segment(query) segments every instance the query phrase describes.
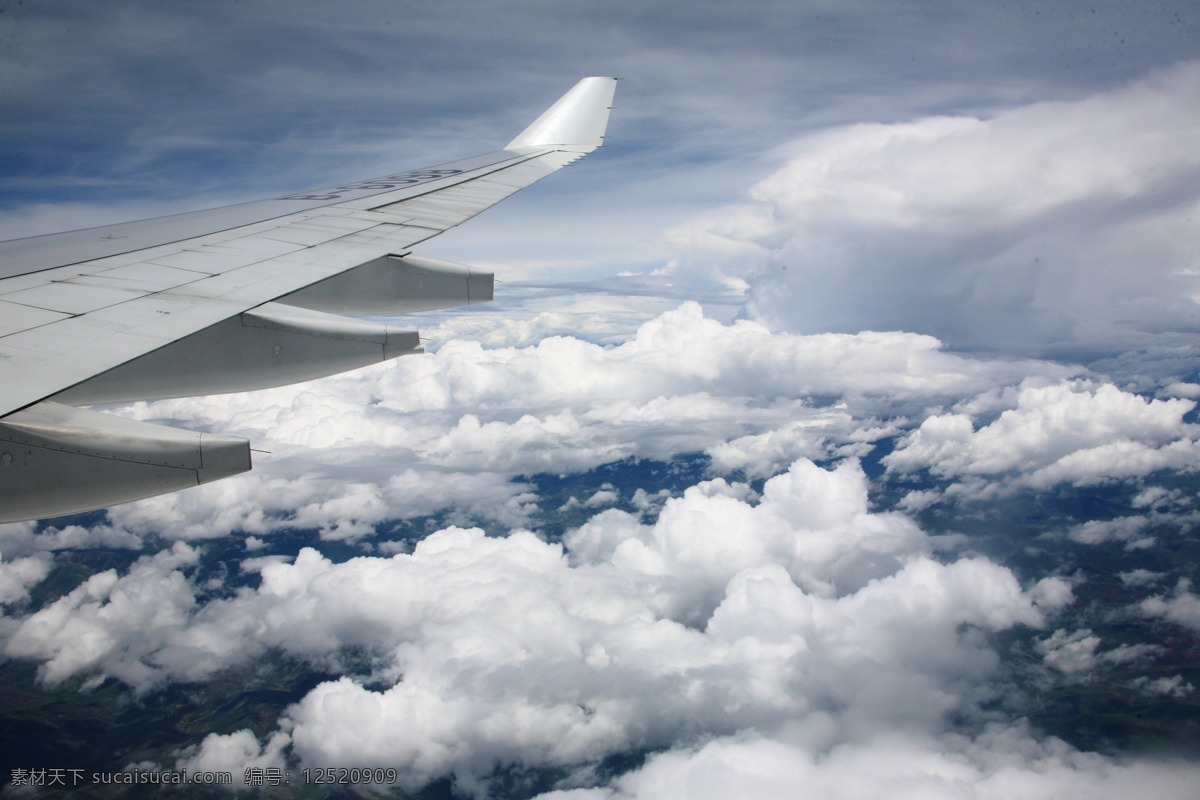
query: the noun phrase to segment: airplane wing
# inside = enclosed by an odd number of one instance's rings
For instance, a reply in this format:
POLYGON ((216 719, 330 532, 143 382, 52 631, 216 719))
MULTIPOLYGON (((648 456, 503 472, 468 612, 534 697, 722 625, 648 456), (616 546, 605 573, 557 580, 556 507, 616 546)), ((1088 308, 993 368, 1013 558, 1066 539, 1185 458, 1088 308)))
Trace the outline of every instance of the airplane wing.
POLYGON ((90 404, 252 390, 312 379, 422 350, 416 333, 353 317, 344 313, 390 314, 491 301, 494 276, 467 266, 413 255, 411 247, 467 220, 510 195, 591 152, 602 144, 615 89, 615 78, 585 77, 502 150, 445 164, 253 203, 78 231, 0 242, 0 522, 42 518, 98 508, 196 485, 250 469, 249 442, 240 438, 187 431, 125 419, 78 407, 90 404))

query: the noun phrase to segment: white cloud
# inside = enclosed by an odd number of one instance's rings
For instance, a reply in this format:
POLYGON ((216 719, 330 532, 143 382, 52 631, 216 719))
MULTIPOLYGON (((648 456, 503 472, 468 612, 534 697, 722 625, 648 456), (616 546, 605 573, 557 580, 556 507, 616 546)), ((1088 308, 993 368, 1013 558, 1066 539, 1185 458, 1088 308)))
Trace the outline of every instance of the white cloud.
POLYGON ((1169 397, 1181 397, 1195 400, 1200 398, 1200 384, 1185 382, 1175 382, 1163 388, 1162 394, 1169 397))
POLYGON ((933 334, 953 344, 1019 353, 1077 346, 1126 348, 1156 332, 1194 332, 1197 323, 1195 255, 1200 242, 1194 220, 1200 198, 1200 153, 1194 146, 1200 111, 1190 100, 1200 91, 1200 62, 1191 61, 1134 84, 1080 100, 1036 103, 987 117, 932 117, 904 123, 855 125, 827 130, 795 142, 789 162, 751 189, 751 201, 686 223, 673 234, 680 255, 673 271, 679 281, 712 277, 748 281, 754 313, 774 328, 804 331, 903 329, 933 334))
POLYGON ((1119 573, 1119 577, 1126 586, 1139 586, 1148 585, 1156 582, 1164 576, 1164 573, 1156 572, 1140 568, 1119 573))
POLYGON ((1141 536, 1142 532, 1154 521, 1149 517, 1127 516, 1108 519, 1093 520, 1073 526, 1067 533, 1068 537, 1074 541, 1089 544, 1098 544, 1111 541, 1123 541, 1128 543, 1126 547, 1137 547, 1148 539, 1153 542, 1152 538, 1141 536))
POLYGON ((1142 477, 1162 469, 1191 470, 1196 462, 1198 428, 1182 419, 1195 405, 1190 399, 1149 400, 1107 384, 1096 385, 1088 380, 1044 385, 1024 384, 1016 395, 1014 408, 1008 408, 993 421, 976 428, 972 417, 964 412, 929 416, 885 459, 888 469, 901 473, 927 469, 936 476, 961 480, 957 493, 978 495, 1021 487, 1044 489, 1060 483, 1086 485, 1121 479, 1142 477))
POLYGON ((846 800, 868 797, 918 798, 936 800, 1006 800, 1013 797, 1049 800, 1075 794, 1109 800, 1145 795, 1166 800, 1184 800, 1193 796, 1198 769, 1183 763, 1145 760, 1110 761, 1098 755, 1078 753, 1058 740, 1035 741, 1025 729, 993 727, 976 739, 927 737, 918 733, 877 734, 869 739, 825 748, 814 746, 812 733, 802 728, 773 735, 751 732, 733 737, 718 738, 696 747, 653 756, 642 768, 622 776, 603 788, 558 791, 540 795, 538 800, 702 800, 735 797, 817 797, 846 800))
POLYGON ((1200 631, 1200 597, 1191 591, 1191 582, 1187 579, 1181 579, 1176 585, 1173 596, 1167 597, 1159 595, 1143 600, 1137 607, 1142 614, 1153 617, 1160 617, 1193 631, 1200 631))
POLYGON ((604 511, 567 540, 567 552, 520 533, 498 541, 475 531, 451 530, 428 537, 408 556, 328 564, 309 551, 293 566, 266 567, 261 595, 279 596, 276 611, 254 615, 294 629, 269 635, 289 648, 300 646, 293 637, 322 635, 302 606, 315 593, 326 618, 339 618, 333 636, 366 629, 372 642, 397 641, 391 687, 373 690, 346 678, 321 685, 289 711, 285 727, 304 763, 393 764, 404 766, 406 789, 452 771, 460 787, 476 787, 497 763, 568 767, 630 748, 663 745, 671 736, 722 733, 837 712, 843 736, 886 719, 937 729, 941 715, 962 704, 997 664, 977 639, 959 634, 961 624, 992 630, 1043 622, 1042 614, 1008 571, 980 558, 941 564, 921 555, 925 537, 903 518, 868 512, 863 475, 852 462, 830 473, 799 461, 790 472, 769 481, 757 506, 699 487, 670 502, 649 528, 622 511, 604 511), (361 598, 347 597, 343 585, 353 585, 361 598))
POLYGON ((896 332, 805 336, 772 333, 754 322, 722 323, 705 317, 699 304, 688 302, 645 322, 619 344, 604 347, 572 337, 550 337, 530 346, 483 347, 478 343, 450 339, 430 353, 298 386, 230 396, 131 404, 118 411, 140 418, 249 437, 261 452, 250 475, 111 509, 104 536, 140 539, 161 532, 176 539, 206 539, 241 532, 261 537, 281 528, 313 528, 327 538, 359 538, 383 521, 457 509, 452 521, 494 520, 512 528, 526 525, 537 500, 514 476, 541 472, 573 473, 627 457, 668 459, 679 453, 709 452, 717 470, 742 470, 753 477, 774 474, 798 458, 839 458, 866 453, 874 440, 898 432, 897 414, 915 413, 1033 375, 1054 381, 1075 370, 1043 362, 972 358, 948 353, 931 337, 896 332))
POLYGON ((615 491, 611 484, 604 484, 601 488, 591 495, 583 504, 585 507, 592 508, 613 505, 620 499, 619 493, 615 491))
POLYGON ((39 553, 92 547, 134 550, 142 549, 144 543, 142 538, 127 531, 104 525, 85 527, 79 525, 51 526, 38 530, 38 523, 28 522, 0 524, 0 552, 12 557, 34 555, 39 553))
POLYGON ((1156 511, 1165 511, 1173 508, 1178 509, 1186 508, 1192 504, 1193 499, 1178 488, 1169 490, 1160 486, 1147 486, 1132 499, 1131 504, 1134 508, 1144 508, 1156 511))
POLYGON ((179 542, 173 548, 139 560, 124 577, 111 570, 95 574, 76 589, 22 620, 5 645, 6 656, 42 660, 38 675, 43 682, 53 686, 80 672, 98 679, 113 677, 141 691, 155 687, 168 676, 151 658, 165 640, 186 626, 197 604, 192 589, 179 567, 197 563, 199 552, 179 542))
MULTIPOLYGON (((202 680, 273 648, 338 673, 346 653, 358 653, 354 676, 322 683, 289 709, 265 740, 243 732, 208 739, 179 763, 224 765, 232 771, 293 756, 307 764, 394 765, 408 790, 449 775, 462 791, 482 794, 496 765, 582 770, 617 752, 675 747, 681 741, 767 741, 824 765, 823 752, 888 752, 879 730, 914 730, 935 754, 949 745, 979 751, 960 763, 964 785, 990 785, 989 745, 972 731, 991 718, 982 705, 1013 702, 986 634, 1020 625, 1041 627, 1073 598, 1068 582, 1051 577, 1024 588, 1010 571, 985 558, 934 559, 942 546, 902 514, 872 509, 864 470, 853 456, 823 470, 808 455, 826 459, 913 426, 910 416, 974 415, 1008 428, 971 451, 975 427, 946 462, 965 472, 983 455, 1015 476, 1032 473, 1064 454, 1126 435, 1162 448, 1190 429, 1180 421, 1190 400, 1149 401, 1100 384, 1061 382, 1072 370, 1038 363, 974 359, 944 352, 930 337, 902 334, 811 336, 772 333, 753 323, 720 324, 687 305, 652 320, 622 345, 602 347, 570 338, 496 349, 448 342, 433 354, 293 388, 216 401, 173 401, 129 407, 137 416, 198 418, 201 426, 253 435, 272 452, 249 477, 112 510, 106 531, 145 538, 163 530, 198 539, 236 531, 256 547, 241 567, 262 577, 258 587, 205 603, 190 574, 195 552, 183 545, 137 564, 126 575, 103 573, 38 613, 9 621, 7 655, 38 661, 48 684, 76 677, 94 686, 108 676, 146 693, 168 681, 202 680), (336 539, 359 537, 380 522, 460 506, 462 520, 490 520, 489 527, 519 528, 540 499, 512 475, 537 469, 574 471, 628 454, 662 458, 707 448, 720 468, 773 475, 760 490, 715 476, 677 495, 632 494, 636 515, 612 508, 597 513, 556 545, 523 530, 491 538, 478 529, 449 527, 415 544, 381 545, 392 557, 361 557, 337 564, 307 548, 291 563, 258 554, 276 530, 304 525, 336 539), (798 744, 773 733, 796 726, 822 739, 798 744), (948 733, 950 718, 967 721, 961 741, 948 733)), ((1042 743, 1018 730, 1011 742, 1017 771, 1042 743)), ((580 509, 615 500, 616 489, 601 487, 575 501, 580 509)), ((1087 786, 1103 759, 1062 778, 1087 786)), ((919 431, 896 451, 918 453, 919 431)), ((642 778, 636 771, 611 791, 624 791, 642 778)), ((696 751, 676 750, 659 758, 691 759, 696 751)), ((1171 498, 1145 493, 1149 509, 1171 498)))
POLYGON ((1192 684, 1185 682, 1181 675, 1176 675, 1154 679, 1144 676, 1131 680, 1129 686, 1141 693, 1151 696, 1182 698, 1190 694, 1195 690, 1192 684))
POLYGON ((25 600, 31 588, 42 581, 49 573, 52 566, 52 561, 48 554, 40 553, 33 556, 7 561, 0 560, 0 604, 16 604, 25 600))
POLYGON ((1102 640, 1088 629, 1069 632, 1064 629, 1058 629, 1049 637, 1038 642, 1036 648, 1043 656, 1044 663, 1060 672, 1073 677, 1089 678, 1097 670, 1105 665, 1124 664, 1141 660, 1161 652, 1161 647, 1147 644, 1123 645, 1104 651, 1099 650, 1102 640))
POLYGON ((983 719, 977 703, 996 694, 987 684, 999 663, 981 632, 1039 625, 1071 596, 1063 582, 1053 578, 1024 591, 1010 571, 980 557, 936 562, 928 537, 903 515, 870 510, 865 476, 855 460, 826 471, 803 459, 765 484, 759 497, 719 479, 704 482, 667 501, 653 525, 613 508, 599 513, 558 545, 521 531, 490 538, 478 529, 446 528, 391 558, 361 557, 337 564, 307 548, 291 563, 255 557, 244 565, 262 576, 259 587, 202 605, 187 573, 198 553, 184 544, 136 563, 126 576, 105 572, 19 624, 7 654, 42 661, 41 675, 49 684, 80 675, 93 685, 108 676, 146 692, 169 680, 199 680, 274 648, 335 670, 345 649, 369 653, 369 684, 347 677, 321 684, 286 712, 276 737, 263 744, 246 733, 210 738, 185 759, 189 764, 242 765, 271 761, 286 746, 307 765, 395 765, 409 790, 449 774, 462 790, 480 793, 496 764, 573 768, 631 749, 667 747, 684 737, 726 736, 798 721, 826 727, 830 742, 854 741, 883 725, 913 726, 932 735, 944 729, 949 713, 983 719))
POLYGON ((199 772, 228 772, 232 774, 235 788, 247 788, 246 770, 253 767, 262 770, 275 769, 282 775, 285 766, 284 751, 289 741, 287 735, 278 732, 271 735, 266 743, 260 743, 251 730, 243 729, 230 734, 208 734, 198 746, 184 750, 173 767, 177 771, 187 770, 190 775, 199 772))
POLYGON ((769 475, 782 466, 799 458, 826 459, 835 448, 835 443, 846 438, 847 431, 857 428, 859 420, 854 420, 844 409, 814 414, 810 418, 786 424, 779 428, 762 433, 751 434, 710 446, 707 451, 717 472, 728 473, 741 470, 754 477, 769 475))
MULTIPOLYGON (((265 740, 244 732, 209 738, 179 761, 234 770, 297 756, 304 764, 395 765, 409 790, 450 775, 462 791, 483 793, 495 765, 584 770, 617 752, 676 747, 680 741, 748 742, 781 748, 823 770, 824 752, 889 752, 878 731, 911 730, 924 737, 922 753, 972 752, 930 767, 938 774, 957 763, 965 785, 989 786, 1000 740, 977 733, 993 705, 1014 702, 986 633, 1021 625, 1040 627, 1072 601, 1069 582, 1051 577, 1023 587, 1010 571, 985 558, 934 559, 945 547, 902 514, 873 509, 857 449, 929 419, 897 447, 890 468, 945 470, 945 480, 1029 481, 1070 455, 1123 440, 1159 451, 1193 435, 1184 418, 1190 399, 1147 400, 1103 383, 1065 380, 1074 370, 1047 364, 973 358, 948 353, 931 337, 903 333, 812 336, 772 333, 752 322, 721 324, 687 303, 646 323, 624 343, 606 347, 565 337, 522 346, 447 342, 430 354, 297 387, 217 400, 185 400, 130 406, 125 414, 196 421, 199 426, 252 436, 271 452, 248 477, 111 510, 110 523, 83 534, 147 538, 158 533, 198 539, 238 532, 249 548, 241 569, 261 576, 259 587, 207 602, 191 576, 196 552, 184 545, 138 562, 126 575, 102 573, 54 604, 6 623, 7 655, 39 661, 44 681, 117 679, 144 693, 171 681, 202 680, 274 648, 337 673, 354 652, 356 676, 322 683, 289 709, 265 740), (460 522, 519 530, 541 499, 513 475, 543 469, 570 473, 628 455, 662 458, 706 449, 717 469, 771 476, 759 490, 717 476, 675 495, 638 490, 629 498, 637 513, 598 508, 619 498, 608 485, 578 496, 574 508, 599 511, 557 545, 520 530, 489 538, 480 529, 450 527, 415 543, 381 543, 378 555, 336 563, 307 548, 291 564, 277 556, 259 557, 274 531, 304 526, 331 538, 359 538, 381 522, 457 508, 460 522), (932 441, 930 430, 965 419, 963 434, 932 441), (798 728, 817 738, 800 742, 779 732, 798 728), (840 458, 830 470, 812 462, 840 458)), ((1108 649, 1062 632, 1046 639, 1046 662, 1077 677, 1148 654, 1134 646, 1108 649)), ((1030 781, 1037 737, 1014 728, 1014 768, 1030 781)), ((1134 503, 1147 514, 1186 507, 1184 497, 1145 489, 1134 503)), ((1112 765, 1100 759, 1061 778, 1081 786, 1112 765)), ((651 759, 688 762, 703 750, 674 750, 651 759)), ((637 773, 595 793, 625 792, 643 777, 637 773)), ((32 527, 13 535, 37 553, 32 527)))
MULTIPOLYGON (((1053 576, 1023 587, 1010 571, 985 558, 933 558, 947 549, 903 514, 873 508, 858 455, 878 439, 904 434, 919 419, 967 419, 969 431, 926 460, 956 478, 1023 481, 1074 453, 1126 439, 1160 451, 1192 433, 1182 419, 1192 400, 1145 400, 1105 384, 1064 381, 1075 370, 1038 362, 972 358, 945 352, 932 337, 901 333, 807 336, 773 333, 753 322, 719 323, 689 303, 649 321, 623 343, 605 347, 565 337, 524 345, 447 342, 431 354, 296 387, 216 400, 184 400, 129 406, 124 412, 248 435, 271 452, 248 477, 110 510, 110 522, 87 531, 15 529, 10 539, 35 554, 50 542, 168 536, 200 540, 236 532, 248 545, 243 571, 260 575, 260 584, 211 601, 192 574, 197 552, 183 544, 135 564, 126 574, 102 573, 37 613, 5 620, 6 655, 38 661, 44 682, 120 680, 143 694, 172 681, 202 680, 275 649, 339 674, 354 657, 354 675, 320 684, 291 707, 261 741, 246 731, 208 738, 178 762, 234 771, 294 756, 306 764, 394 765, 408 790, 451 775, 461 791, 482 794, 496 765, 585 771, 613 753, 675 747, 682 741, 768 741, 785 748, 799 745, 774 733, 799 725, 824 737, 800 746, 800 754, 887 747, 873 737, 881 730, 916 730, 932 747, 946 745, 952 717, 968 748, 993 707, 1016 703, 986 633, 1022 625, 1040 627, 1072 601, 1070 584, 1053 576), (633 513, 600 507, 628 496, 608 485, 580 493, 573 508, 598 512, 556 545, 522 529, 491 537, 478 528, 449 527, 416 543, 379 543, 377 554, 336 563, 307 548, 292 562, 262 554, 276 531, 305 526, 327 538, 358 539, 382 522, 453 510, 450 521, 509 531, 523 527, 542 499, 513 476, 538 470, 573 473, 627 455, 661 458, 698 450, 710 453, 716 469, 769 477, 759 490, 718 476, 700 480, 680 494, 632 492, 633 513)), ((1144 652, 1084 645, 1077 676, 1144 652)), ((1185 508, 1184 497, 1144 490, 1136 501, 1147 514, 1185 508)), ((897 447, 897 463, 911 469, 929 442, 922 426, 897 447)), ((988 784, 982 755, 966 761, 964 781, 988 784)), ((1045 655, 1070 667, 1065 641, 1045 655)), ((1027 749, 1043 746, 1022 732, 1012 742, 1027 749)))

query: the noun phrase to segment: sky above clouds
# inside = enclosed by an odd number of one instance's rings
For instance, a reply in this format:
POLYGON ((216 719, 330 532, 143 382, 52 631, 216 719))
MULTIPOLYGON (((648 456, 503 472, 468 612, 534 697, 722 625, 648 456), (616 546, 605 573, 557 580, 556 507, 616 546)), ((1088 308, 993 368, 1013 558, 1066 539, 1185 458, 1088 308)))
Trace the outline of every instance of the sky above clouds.
POLYGON ((581 75, 622 77, 605 148, 421 250, 498 271, 496 304, 403 319, 426 336, 430 353, 302 385, 239 395, 130 404, 112 413, 248 437, 259 450, 252 474, 78 518, 0 526, 0 649, 9 664, 33 665, 40 690, 88 696, 111 687, 148 709, 172 691, 293 662, 322 676, 256 726, 207 731, 153 757, 158 767, 393 766, 405 792, 450 779, 458 794, 588 800, 663 797, 1129 797, 1190 797, 1200 773, 1194 753, 1092 751, 1049 734, 1046 709, 1065 687, 1095 686, 1195 713, 1194 676, 1178 653, 1200 628, 1195 562, 1200 234, 1200 15, 1191 3, 484 3, 23 3, 0 5, 0 239, 270 196, 488 151, 508 140, 581 75), (46 578, 78 553, 126 554, 50 595, 46 578))

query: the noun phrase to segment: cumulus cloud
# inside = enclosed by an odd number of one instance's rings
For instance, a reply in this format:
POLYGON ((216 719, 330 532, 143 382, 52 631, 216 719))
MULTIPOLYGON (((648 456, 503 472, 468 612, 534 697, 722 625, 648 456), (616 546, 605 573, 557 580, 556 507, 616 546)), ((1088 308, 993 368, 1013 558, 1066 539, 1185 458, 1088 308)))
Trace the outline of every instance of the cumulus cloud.
POLYGON ((1140 612, 1147 616, 1162 618, 1193 631, 1200 631, 1200 597, 1191 591, 1191 580, 1181 579, 1170 596, 1158 595, 1143 600, 1137 607, 1140 612))
POLYGON ((1128 586, 1142 586, 1151 584, 1156 582, 1163 577, 1163 573, 1155 572, 1141 568, 1119 573, 1119 577, 1124 584, 1128 586))
POLYGON ((1162 651, 1161 647, 1145 644, 1123 645, 1107 650, 1100 651, 1101 638, 1088 629, 1070 632, 1060 628, 1049 637, 1037 642, 1037 649, 1042 655, 1045 664, 1068 676, 1087 677, 1104 665, 1125 664, 1144 659, 1162 651))
POLYGON ((8 561, 0 560, 0 605, 20 603, 27 598, 29 589, 44 579, 51 569, 52 564, 50 556, 44 552, 32 556, 8 561))
POLYGON ((615 491, 611 484, 605 483, 582 504, 586 507, 593 508, 611 505, 615 504, 620 498, 619 493, 615 491))
POLYGON ((110 525, 94 527, 92 536, 141 539, 159 532, 180 539, 202 539, 242 532, 260 537, 282 528, 316 529, 327 539, 359 539, 387 519, 409 519, 452 509, 451 521, 465 525, 484 518, 509 527, 525 526, 538 501, 515 476, 539 473, 574 473, 627 457, 667 459, 681 453, 708 452, 716 470, 765 477, 784 469, 797 458, 840 458, 865 454, 877 439, 897 433, 897 417, 1038 375, 1050 381, 1071 375, 1073 369, 1043 362, 974 358, 946 352, 933 337, 902 333, 802 335, 775 334, 753 321, 722 323, 705 316, 698 303, 688 302, 644 322, 618 345, 602 346, 573 337, 553 336, 532 345, 493 346, 453 338, 435 347, 434 352, 294 387, 223 397, 139 403, 116 410, 135 417, 246 436, 260 449, 253 474, 109 510, 110 525))
POLYGON ((47 684, 81 675, 92 685, 109 676, 145 692, 169 680, 198 680, 273 648, 319 664, 334 665, 343 651, 359 649, 371 653, 369 681, 347 677, 321 683, 287 711, 276 734, 264 743, 246 732, 210 738, 179 758, 197 769, 276 763, 285 748, 305 765, 395 766, 409 790, 450 774, 463 791, 483 794, 495 766, 579 768, 631 749, 662 749, 683 738, 738 735, 740 731, 775 729, 795 721, 823 730, 828 745, 861 740, 884 723, 941 735, 949 715, 987 721, 980 704, 998 699, 989 682, 1000 664, 982 634, 1021 625, 1039 627, 1071 598, 1067 583, 1054 577, 1024 588, 1010 571, 984 558, 934 560, 931 540, 905 515, 870 510, 865 474, 852 458, 826 470, 803 458, 765 483, 757 497, 720 479, 702 482, 666 502, 654 523, 615 509, 602 511, 557 544, 523 530, 492 538, 479 529, 447 528, 419 541, 411 552, 335 563, 309 548, 290 563, 256 557, 243 566, 260 574, 259 587, 201 604, 190 570, 198 551, 182 543, 136 564, 124 577, 107 571, 23 621, 8 641, 8 655, 39 660, 47 684))
MULTIPOLYGON (((876 505, 861 461, 881 439, 900 440, 887 465, 893 475, 925 469, 943 481, 1044 482, 1053 466, 1087 483, 1088 472, 1061 466, 1070 455, 1126 440, 1157 453, 1193 436, 1188 398, 1149 400, 1101 383, 1069 379, 1079 370, 1042 362, 973 357, 947 352, 934 337, 911 333, 778 334, 753 321, 718 322, 687 302, 608 347, 564 335, 538 341, 442 342, 432 353, 296 387, 226 398, 133 404, 120 413, 249 436, 267 451, 249 476, 109 510, 107 522, 87 528, 6 527, 5 551, 42 561, 41 550, 99 541, 154 542, 156 536, 195 540, 138 560, 126 573, 104 571, 35 613, 7 618, 0 629, 7 657, 36 661, 44 683, 120 681, 143 695, 172 682, 200 681, 276 650, 334 673, 355 673, 319 684, 288 709, 262 739, 248 731, 211 736, 176 757, 188 769, 241 770, 288 763, 396 767, 409 791, 449 775, 459 790, 483 796, 497 767, 571 772, 580 792, 618 797, 671 758, 686 765, 705 749, 676 749, 682 741, 778 748, 821 771, 829 753, 889 752, 879 730, 911 730, 939 776, 955 751, 966 784, 992 781, 987 725, 1020 707, 1020 691, 1004 682, 989 634, 1019 626, 1042 628, 1073 600, 1071 585, 1056 576, 1025 582, 987 557, 958 558, 946 537, 930 537, 908 516, 876 505), (543 501, 522 474, 576 472, 629 456, 664 459, 699 451, 710 457, 713 473, 675 492, 591 486, 569 508, 591 516, 557 543, 524 529, 543 501), (415 543, 371 541, 374 554, 337 563, 311 548, 292 558, 269 554, 274 532, 304 527, 328 539, 359 540, 389 521, 437 514, 443 529, 415 543), (259 581, 237 591, 196 575, 204 540, 234 533, 248 546, 241 570, 259 581), (607 756, 646 750, 663 752, 622 781, 608 784, 592 770, 607 756), (966 420, 960 436, 932 437, 938 424, 966 420)), ((1045 662, 1073 676, 1146 654, 1055 633, 1046 638, 1045 662)), ((1148 486, 1133 502, 1145 514, 1181 513, 1187 497, 1148 486)), ((1018 771, 1044 746, 1026 730, 1007 733, 1018 771)), ((1084 767, 1063 767, 1063 780, 1091 781, 1084 767)), ((1067 747, 1053 758, 1080 759, 1067 747)))
MULTIPOLYGON (((906 515, 875 506, 860 457, 881 438, 900 437, 891 471, 947 469, 941 480, 1022 480, 1076 452, 1124 437, 1157 451, 1190 436, 1189 399, 1150 400, 1095 382, 1069 381, 1070 367, 949 354, 931 337, 905 333, 813 336, 773 333, 754 322, 719 323, 689 304, 647 321, 624 343, 605 347, 566 336, 529 345, 446 342, 431 354, 296 387, 213 401, 185 400, 129 406, 122 412, 249 435, 272 452, 249 477, 116 509, 90 534, 151 540, 160 531, 195 540, 236 532, 249 546, 241 571, 258 574, 258 584, 212 597, 196 575, 199 547, 180 543, 119 573, 103 572, 37 612, 5 621, 5 655, 39 662, 43 682, 118 680, 144 694, 171 682, 202 680, 276 650, 337 674, 354 658, 354 674, 319 684, 285 712, 273 732, 215 735, 178 754, 178 764, 233 771, 278 764, 394 766, 409 791, 449 775, 460 791, 483 796, 497 768, 569 771, 580 796, 637 796, 639 782, 667 763, 689 764, 705 747, 679 749, 680 741, 773 748, 823 775, 831 753, 890 753, 880 730, 909 730, 934 776, 956 764, 963 786, 990 785, 1002 759, 1037 788, 1038 757, 1060 766, 1063 784, 1086 785, 1113 764, 1045 743, 1019 727, 987 728, 1021 707, 1020 691, 1005 683, 989 634, 1019 626, 1042 628, 1073 600, 1071 584, 1056 576, 1022 583, 1010 570, 982 556, 962 558, 906 515), (542 499, 516 476, 538 470, 577 471, 630 455, 667 459, 680 452, 708 452, 717 473, 674 493, 599 486, 578 495, 573 509, 593 515, 555 543, 522 528, 542 499), (275 531, 304 526, 330 538, 360 538, 384 522, 456 508, 462 519, 417 542, 378 542, 375 553, 338 563, 310 548, 292 559, 264 554, 275 531), (593 770, 607 755, 661 750, 644 768, 610 784, 593 770), (966 418, 970 432, 935 451, 916 419, 966 418), (604 506, 627 498, 634 512, 604 506), (766 480, 740 483, 731 471, 766 480)), ((1053 632, 1042 654, 1073 676, 1147 654, 1053 632)), ((1184 497, 1146 489, 1136 503, 1147 514, 1184 509, 1184 497)), ((20 526, 12 541, 62 535, 20 526)))
POLYGON ((1180 674, 1172 676, 1153 679, 1145 676, 1134 679, 1129 685, 1140 693, 1152 696, 1182 698, 1194 692, 1194 686, 1184 680, 1180 674))
POLYGON ((139 560, 124 577, 112 569, 92 575, 83 584, 20 622, 4 647, 6 656, 40 660, 39 678, 51 687, 80 672, 94 678, 93 686, 112 676, 141 691, 155 687, 165 678, 164 671, 148 659, 165 640, 186 627, 196 604, 194 592, 179 567, 196 563, 199 552, 179 542, 173 548, 139 560))
POLYGON ((289 741, 286 734, 278 733, 272 734, 265 743, 260 743, 250 729, 243 729, 230 734, 208 734, 197 747, 186 749, 177 760, 174 766, 175 771, 187 771, 192 774, 199 772, 227 772, 232 774, 235 788, 247 788, 246 770, 250 768, 284 770, 284 751, 289 741))
POLYGON ((926 737, 919 734, 879 735, 866 741, 841 744, 827 749, 812 746, 813 733, 804 727, 774 735, 751 732, 735 737, 722 737, 695 748, 674 750, 651 758, 642 768, 618 778, 603 788, 562 790, 540 795, 537 800, 648 800, 661 798, 703 800, 732 797, 817 797, 851 800, 864 797, 928 798, 935 800, 1005 800, 1012 797, 1050 800, 1074 793, 1111 800, 1144 794, 1167 800, 1183 800, 1192 796, 1198 770, 1185 764, 1144 761, 1117 763, 1093 754, 1079 753, 1057 740, 1035 741, 1025 729, 995 726, 976 739, 926 737))
POLYGON ((935 414, 927 418, 885 459, 888 469, 901 473, 925 469, 940 477, 959 480, 955 494, 982 496, 1021 487, 1043 489, 1062 483, 1089 485, 1122 479, 1143 477, 1159 470, 1192 470, 1198 453, 1197 426, 1183 421, 1195 402, 1181 399, 1149 400, 1106 383, 1098 386, 1088 380, 1044 385, 1025 383, 1016 394, 1014 406, 978 429, 970 413, 935 414))
POLYGON ((30 556, 42 553, 85 548, 108 548, 128 550, 140 550, 144 544, 143 538, 128 531, 107 525, 84 526, 76 524, 38 526, 36 522, 25 522, 0 524, 0 553, 13 557, 30 556))
POLYGON ((1087 544, 1098 544, 1106 542, 1119 541, 1125 542, 1127 550, 1142 549, 1152 546, 1156 541, 1154 537, 1142 534, 1154 521, 1151 517, 1133 516, 1125 516, 1108 519, 1093 520, 1073 526, 1067 531, 1067 535, 1071 540, 1087 544))
POLYGON ((933 334, 953 345, 1012 352, 1129 348, 1134 341, 1149 342, 1153 333, 1195 331, 1197 323, 1195 254, 1200 241, 1193 222, 1200 197, 1200 157, 1194 145, 1200 112, 1191 100, 1200 89, 1200 62, 1192 61, 1121 89, 1079 100, 1037 103, 1004 111, 992 117, 931 117, 904 123, 854 125, 827 130, 796 142, 789 162, 751 189, 751 201, 681 226, 674 234, 679 254, 673 270, 679 280, 713 278, 746 282, 754 316, 775 328, 808 332, 901 329, 933 334))
MULTIPOLYGON (((369 596, 339 626, 347 630, 401 627, 411 630, 394 650, 389 688, 372 688, 347 678, 321 685, 290 710, 284 726, 304 763, 400 764, 407 789, 449 772, 469 791, 498 764, 559 767, 590 763, 630 748, 661 747, 673 737, 720 734, 806 718, 836 739, 868 730, 882 719, 936 730, 952 708, 967 711, 982 679, 998 666, 979 638, 962 632, 962 626, 987 630, 1044 623, 1043 612, 1007 570, 980 558, 942 564, 925 556, 925 537, 903 517, 869 512, 862 473, 853 462, 829 472, 802 460, 767 484, 756 506, 709 486, 672 499, 651 527, 625 512, 606 510, 566 539, 565 549, 519 533, 497 541, 477 531, 449 530, 423 540, 410 556, 329 564, 311 554, 264 575, 263 591, 324 592, 323 586, 355 585, 369 596), (376 590, 406 598, 382 604, 376 590), (370 609, 390 608, 386 622, 370 609)), ((278 607, 286 616, 294 613, 297 597, 278 607)))

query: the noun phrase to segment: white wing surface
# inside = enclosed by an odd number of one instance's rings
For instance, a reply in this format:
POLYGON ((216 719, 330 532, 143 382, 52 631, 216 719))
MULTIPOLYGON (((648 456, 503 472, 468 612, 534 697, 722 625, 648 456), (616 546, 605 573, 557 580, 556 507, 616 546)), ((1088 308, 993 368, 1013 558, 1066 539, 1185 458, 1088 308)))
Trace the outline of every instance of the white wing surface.
POLYGON ((416 333, 341 315, 401 313, 491 301, 494 276, 471 267, 412 255, 411 247, 467 220, 510 195, 600 147, 615 89, 614 78, 584 78, 503 150, 445 164, 273 199, 223 208, 0 243, 0 522, 48 517, 102 507, 214 480, 250 469, 249 443, 242 439, 176 430, 77 408, 87 404, 251 390, 306 380, 421 351, 416 333))

